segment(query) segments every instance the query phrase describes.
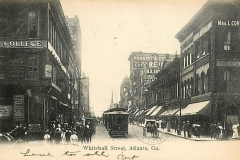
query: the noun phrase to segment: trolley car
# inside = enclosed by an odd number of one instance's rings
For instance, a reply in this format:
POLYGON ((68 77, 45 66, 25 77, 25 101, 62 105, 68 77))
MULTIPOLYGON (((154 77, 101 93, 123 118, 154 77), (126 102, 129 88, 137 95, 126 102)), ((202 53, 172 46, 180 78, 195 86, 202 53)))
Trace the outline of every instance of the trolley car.
POLYGON ((125 109, 121 108, 114 108, 109 110, 108 110, 103 113, 103 122, 108 132, 111 137, 119 136, 123 136, 127 134, 128 134, 128 118, 129 114, 127 113, 125 109))

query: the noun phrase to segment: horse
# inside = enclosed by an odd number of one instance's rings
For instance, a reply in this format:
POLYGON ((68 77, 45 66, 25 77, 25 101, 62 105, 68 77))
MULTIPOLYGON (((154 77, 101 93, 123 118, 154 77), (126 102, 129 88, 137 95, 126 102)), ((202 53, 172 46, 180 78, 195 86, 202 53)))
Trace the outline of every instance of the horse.
POLYGON ((157 128, 155 124, 154 123, 151 127, 150 131, 151 135, 153 138, 157 138, 158 136, 158 132, 157 128))

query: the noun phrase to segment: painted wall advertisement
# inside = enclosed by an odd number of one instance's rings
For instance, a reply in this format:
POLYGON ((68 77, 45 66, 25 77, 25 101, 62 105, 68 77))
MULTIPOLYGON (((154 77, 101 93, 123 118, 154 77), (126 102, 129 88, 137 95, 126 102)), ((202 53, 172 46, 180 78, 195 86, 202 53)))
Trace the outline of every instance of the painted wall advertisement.
POLYGON ((13 98, 13 108, 14 106, 13 118, 15 123, 24 122, 24 95, 14 95, 13 98))

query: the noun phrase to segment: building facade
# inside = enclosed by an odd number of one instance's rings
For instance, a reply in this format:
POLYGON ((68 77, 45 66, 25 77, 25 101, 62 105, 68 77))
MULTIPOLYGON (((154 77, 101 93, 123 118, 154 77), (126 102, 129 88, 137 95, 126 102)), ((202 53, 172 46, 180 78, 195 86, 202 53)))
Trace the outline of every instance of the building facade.
POLYGON ((155 81, 156 77, 154 76, 175 58, 174 57, 176 56, 165 53, 150 53, 136 52, 132 52, 129 57, 128 59, 130 62, 130 74, 131 72, 130 79, 131 83, 130 84, 130 97, 131 105, 129 106, 131 109, 130 118, 136 117, 137 114, 141 112, 142 112, 142 114, 144 109, 150 108, 154 105, 157 105, 156 101, 153 103, 149 103, 148 98, 147 99, 149 93, 147 88, 149 87, 151 83, 155 81))
POLYGON ((81 116, 82 117, 90 117, 91 115, 91 111, 89 97, 89 77, 85 77, 87 76, 83 73, 81 81, 82 89, 81 105, 82 107, 83 112, 81 116))
POLYGON ((221 1, 209 0, 191 20, 177 33, 176 38, 179 40, 181 48, 181 59, 180 63, 181 79, 180 87, 181 86, 182 109, 181 116, 196 122, 200 122, 208 126, 210 123, 217 122, 221 123, 229 132, 231 130, 232 124, 239 122, 240 97, 240 86, 238 85, 240 81, 240 48, 238 44, 240 43, 240 34, 239 25, 240 15, 239 8, 240 4, 239 1, 234 0, 230 1, 221 1), (199 108, 197 113, 195 110, 199 108))
POLYGON ((81 83, 81 68, 81 47, 82 41, 80 23, 78 18, 79 17, 75 15, 73 18, 71 18, 67 16, 66 17, 67 22, 71 37, 72 37, 74 54, 75 56, 71 63, 69 64, 73 64, 69 69, 73 74, 71 78, 72 83, 71 104, 72 110, 74 110, 73 114, 74 118, 75 121, 79 120, 80 117, 83 113, 82 107, 80 102, 81 100, 81 88, 82 90, 81 83))
POLYGON ((120 87, 120 98, 119 107, 121 108, 125 108, 127 110, 131 102, 130 103, 130 98, 129 98, 131 93, 130 92, 130 81, 128 77, 126 75, 123 80, 120 87))
POLYGON ((0 21, 0 76, 0 101, 1 109, 9 110, 9 115, 1 115, 1 130, 6 131, 15 127, 13 126, 20 123, 25 124, 29 133, 35 133, 42 132, 50 127, 50 123, 54 121, 60 123, 66 122, 71 124, 73 115, 72 107, 73 79, 77 78, 80 72, 79 65, 75 63, 75 59, 79 59, 73 47, 74 45, 61 5, 59 0, 49 1, 32 1, 30 2, 23 0, 12 2, 1 2, 0 11, 1 18, 0 21))

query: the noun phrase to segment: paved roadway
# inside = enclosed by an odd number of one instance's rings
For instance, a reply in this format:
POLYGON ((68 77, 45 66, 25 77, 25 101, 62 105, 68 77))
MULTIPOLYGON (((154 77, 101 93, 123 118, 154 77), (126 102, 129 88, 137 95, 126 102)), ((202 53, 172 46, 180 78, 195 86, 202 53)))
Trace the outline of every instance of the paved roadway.
POLYGON ((0 160, 17 159, 23 159, 32 160, 39 159, 43 160, 54 159, 62 160, 60 159, 95 160, 101 159, 112 160, 129 160, 133 159, 138 160, 144 160, 148 159, 153 160, 213 160, 240 160, 240 141, 193 141, 173 136, 160 135, 157 139, 151 138, 151 136, 148 132, 147 137, 142 137, 142 127, 134 125, 129 125, 129 134, 124 137, 112 138, 110 137, 102 124, 97 126, 97 133, 92 138, 92 144, 83 144, 79 143, 69 144, 64 143, 60 144, 47 144, 43 141, 30 142, 27 144, 12 144, 0 145, 0 160))

